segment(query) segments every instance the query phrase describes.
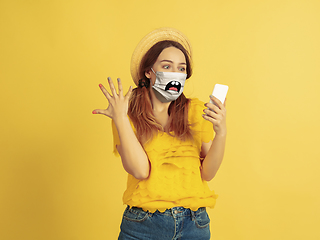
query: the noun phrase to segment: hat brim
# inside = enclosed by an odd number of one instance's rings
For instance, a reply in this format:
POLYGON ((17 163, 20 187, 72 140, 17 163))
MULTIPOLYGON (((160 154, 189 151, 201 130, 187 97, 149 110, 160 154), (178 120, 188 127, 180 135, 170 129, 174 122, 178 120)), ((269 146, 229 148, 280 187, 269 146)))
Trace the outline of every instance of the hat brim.
POLYGON ((139 43, 135 49, 132 55, 130 68, 132 77, 136 85, 138 85, 139 79, 140 78, 139 73, 140 62, 148 50, 155 44, 161 41, 168 40, 175 41, 181 44, 186 50, 189 54, 191 57, 191 46, 189 41, 185 35, 179 31, 173 28, 160 28, 151 32, 144 37, 139 43))

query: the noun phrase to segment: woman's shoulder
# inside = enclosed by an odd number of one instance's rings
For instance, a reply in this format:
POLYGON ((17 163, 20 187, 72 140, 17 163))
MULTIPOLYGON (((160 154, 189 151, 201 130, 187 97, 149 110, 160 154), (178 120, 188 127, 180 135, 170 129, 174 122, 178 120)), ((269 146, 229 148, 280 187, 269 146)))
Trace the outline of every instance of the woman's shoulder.
POLYGON ((205 106, 205 102, 202 101, 196 98, 192 98, 190 102, 190 106, 188 116, 188 120, 191 127, 194 132, 194 136, 196 136, 195 133, 200 131, 201 135, 201 142, 208 142, 212 140, 213 132, 212 123, 204 119, 203 116, 204 112, 202 111, 208 107, 205 106))
POLYGON ((189 101, 190 99, 190 104, 189 108, 191 111, 194 110, 200 110, 201 108, 201 112, 205 107, 204 103, 205 105, 205 103, 197 98, 190 98, 189 101))
POLYGON ((203 111, 205 108, 205 103, 200 100, 197 98, 190 98, 188 114, 188 118, 190 123, 192 123, 202 121, 202 117, 203 111))

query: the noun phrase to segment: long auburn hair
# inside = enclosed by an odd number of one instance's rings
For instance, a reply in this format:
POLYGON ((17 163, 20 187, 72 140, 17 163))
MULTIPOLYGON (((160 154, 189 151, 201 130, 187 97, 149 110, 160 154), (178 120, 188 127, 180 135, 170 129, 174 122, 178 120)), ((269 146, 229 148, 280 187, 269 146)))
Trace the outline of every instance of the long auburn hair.
MULTIPOLYGON (((150 70, 160 54, 165 48, 171 47, 175 47, 182 51, 185 57, 187 66, 187 80, 192 74, 191 57, 184 47, 179 43, 174 41, 164 40, 166 41, 161 41, 152 46, 144 56, 141 61, 139 69, 139 77, 147 83, 148 87, 138 87, 133 90, 129 103, 129 107, 128 114, 136 129, 139 142, 143 144, 147 142, 159 131, 165 131, 161 124, 157 121, 153 113, 150 91, 152 91, 150 81, 145 75, 145 72, 150 70)), ((169 128, 165 130, 171 135, 177 137, 182 140, 191 140, 192 136, 189 123, 188 122, 188 108, 190 100, 182 93, 176 100, 171 102, 168 109, 169 118, 168 123, 169 128)))

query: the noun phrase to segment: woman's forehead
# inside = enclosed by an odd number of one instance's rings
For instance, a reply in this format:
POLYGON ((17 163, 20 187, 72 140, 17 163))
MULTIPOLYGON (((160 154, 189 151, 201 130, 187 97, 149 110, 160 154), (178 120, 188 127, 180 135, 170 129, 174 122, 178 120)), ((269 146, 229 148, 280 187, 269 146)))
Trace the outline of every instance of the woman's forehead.
POLYGON ((158 57, 157 61, 161 62, 162 61, 169 61, 182 63, 186 63, 186 60, 184 55, 182 51, 179 49, 175 47, 168 47, 163 50, 158 57))

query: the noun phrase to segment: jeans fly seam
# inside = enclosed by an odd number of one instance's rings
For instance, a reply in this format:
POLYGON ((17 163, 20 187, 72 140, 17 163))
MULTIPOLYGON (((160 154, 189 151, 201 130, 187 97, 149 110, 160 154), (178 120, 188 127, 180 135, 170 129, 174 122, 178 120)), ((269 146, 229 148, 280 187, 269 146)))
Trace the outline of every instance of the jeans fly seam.
POLYGON ((172 213, 172 216, 174 220, 174 226, 175 228, 174 235, 172 239, 173 240, 174 240, 174 239, 176 235, 177 228, 176 224, 176 222, 177 224, 176 219, 173 215, 172 213))

